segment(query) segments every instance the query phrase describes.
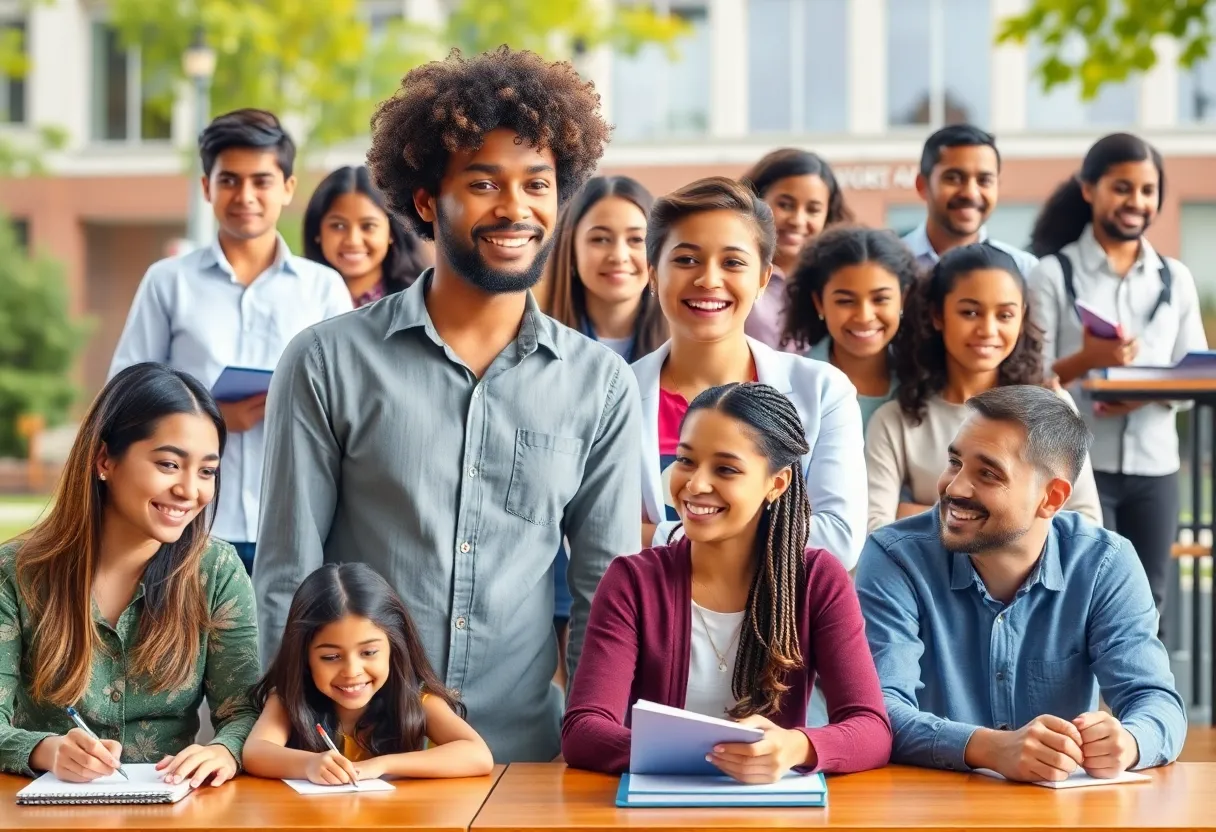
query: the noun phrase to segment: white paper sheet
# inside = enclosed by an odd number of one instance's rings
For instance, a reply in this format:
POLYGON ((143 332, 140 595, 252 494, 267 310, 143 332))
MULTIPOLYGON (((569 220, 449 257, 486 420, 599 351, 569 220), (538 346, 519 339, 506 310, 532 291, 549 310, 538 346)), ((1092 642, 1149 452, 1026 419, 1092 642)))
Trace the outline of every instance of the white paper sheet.
POLYGON ((380 779, 360 780, 357 789, 353 786, 348 784, 335 786, 314 784, 307 780, 286 779, 282 781, 301 795, 322 795, 352 793, 356 794, 370 792, 392 791, 396 788, 389 782, 380 779))
MULTIPOLYGON (((1082 769, 1077 769, 1067 779, 1060 781, 1036 781, 1030 784, 1053 789, 1062 789, 1144 782, 1151 782, 1151 776, 1142 773, 1126 771, 1113 778, 1096 778, 1091 776, 1082 769)), ((1002 780, 1006 779, 997 772, 986 769, 974 769, 975 773, 1002 780)))

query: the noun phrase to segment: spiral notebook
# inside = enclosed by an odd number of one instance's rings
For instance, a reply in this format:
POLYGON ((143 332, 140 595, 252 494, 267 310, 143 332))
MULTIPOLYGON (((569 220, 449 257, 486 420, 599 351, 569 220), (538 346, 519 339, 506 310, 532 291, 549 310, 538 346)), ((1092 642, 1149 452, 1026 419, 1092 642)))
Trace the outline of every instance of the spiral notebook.
POLYGON ((191 791, 190 781, 174 785, 164 783, 154 764, 125 764, 124 769, 130 777, 130 781, 117 774, 101 778, 85 784, 70 783, 60 780, 51 773, 47 773, 19 791, 15 797, 18 805, 151 804, 167 804, 179 802, 191 791))

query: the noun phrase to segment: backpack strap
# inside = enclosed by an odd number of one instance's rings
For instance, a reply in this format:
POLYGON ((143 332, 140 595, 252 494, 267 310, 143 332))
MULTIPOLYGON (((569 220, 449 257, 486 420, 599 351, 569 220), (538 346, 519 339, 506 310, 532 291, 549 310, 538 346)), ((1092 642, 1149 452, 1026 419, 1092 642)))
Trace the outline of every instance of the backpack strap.
POLYGON ((1061 267, 1063 284, 1069 304, 1080 321, 1080 314, 1076 310, 1075 304, 1077 299, 1077 295, 1075 287, 1073 267, 1070 258, 1059 252, 1054 255, 1061 267))
POLYGON ((1151 322, 1161 307, 1170 303, 1172 298, 1172 275, 1166 257, 1161 256, 1161 265, 1159 271, 1159 275, 1162 286, 1161 291, 1155 304, 1149 316, 1149 321, 1151 322))

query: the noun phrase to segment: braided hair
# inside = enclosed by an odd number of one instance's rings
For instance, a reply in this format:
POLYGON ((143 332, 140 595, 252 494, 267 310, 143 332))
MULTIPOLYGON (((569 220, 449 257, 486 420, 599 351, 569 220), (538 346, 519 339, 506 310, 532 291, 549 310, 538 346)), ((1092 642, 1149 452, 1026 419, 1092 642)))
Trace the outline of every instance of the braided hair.
POLYGON ((810 452, 801 420, 791 400, 774 388, 760 382, 726 384, 705 390, 692 401, 684 419, 698 410, 716 410, 739 422, 752 437, 761 453, 768 459, 770 474, 791 467, 793 475, 789 486, 776 501, 762 508, 762 523, 755 544, 757 567, 750 587, 731 688, 737 703, 728 714, 736 719, 755 714, 770 716, 780 710, 782 696, 790 687, 785 681, 786 674, 803 666, 797 626, 797 601, 806 591, 805 551, 810 530, 811 508, 801 472, 801 458, 810 452))

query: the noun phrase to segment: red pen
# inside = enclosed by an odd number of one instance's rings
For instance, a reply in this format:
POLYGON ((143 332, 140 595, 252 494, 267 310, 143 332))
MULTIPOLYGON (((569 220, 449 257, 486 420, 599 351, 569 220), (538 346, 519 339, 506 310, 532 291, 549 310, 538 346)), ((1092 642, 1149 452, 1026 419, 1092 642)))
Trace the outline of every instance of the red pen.
MULTIPOLYGON (((341 754, 322 725, 319 723, 315 725, 318 732, 330 749, 335 753, 341 754)), ((360 789, 357 779, 352 780, 352 784, 356 790, 360 789)))

